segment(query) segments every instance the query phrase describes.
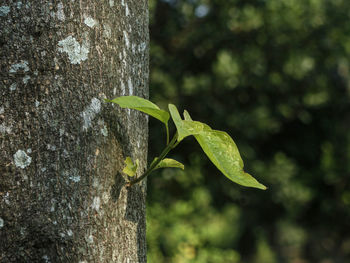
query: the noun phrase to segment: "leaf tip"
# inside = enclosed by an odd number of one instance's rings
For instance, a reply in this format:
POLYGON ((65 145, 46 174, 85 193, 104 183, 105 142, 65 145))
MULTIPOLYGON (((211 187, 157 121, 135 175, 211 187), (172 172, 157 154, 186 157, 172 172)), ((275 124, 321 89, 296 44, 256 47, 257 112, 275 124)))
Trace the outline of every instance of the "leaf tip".
POLYGON ((267 187, 266 186, 261 184, 261 187, 259 189, 263 190, 267 190, 269 188, 267 187))

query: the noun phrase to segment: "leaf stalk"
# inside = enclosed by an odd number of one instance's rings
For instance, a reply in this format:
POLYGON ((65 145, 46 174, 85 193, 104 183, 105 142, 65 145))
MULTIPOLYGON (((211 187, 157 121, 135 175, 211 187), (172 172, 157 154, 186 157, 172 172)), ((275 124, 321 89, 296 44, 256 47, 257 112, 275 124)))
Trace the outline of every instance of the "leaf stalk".
POLYGON ((145 171, 145 173, 136 179, 129 182, 127 185, 129 187, 139 182, 148 176, 157 166, 166 156, 174 147, 178 137, 178 133, 176 132, 171 141, 169 142, 160 155, 155 161, 151 163, 150 167, 145 171))

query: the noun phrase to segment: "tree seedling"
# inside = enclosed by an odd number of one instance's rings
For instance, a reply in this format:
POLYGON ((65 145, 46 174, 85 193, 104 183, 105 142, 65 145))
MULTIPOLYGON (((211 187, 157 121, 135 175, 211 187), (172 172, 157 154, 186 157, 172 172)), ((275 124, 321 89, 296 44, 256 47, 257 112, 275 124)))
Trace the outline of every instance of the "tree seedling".
MULTIPOLYGON (((236 183, 248 187, 252 187, 266 190, 267 188, 250 175, 243 170, 244 164, 237 147, 232 138, 225 132, 211 129, 208 125, 198 121, 193 121, 188 112, 185 109, 182 119, 175 105, 169 104, 169 110, 170 114, 166 111, 162 110, 155 104, 143 98, 135 96, 124 96, 113 99, 104 101, 115 103, 122 107, 137 110, 147 114, 159 120, 165 125, 167 142, 165 147, 161 154, 153 160, 143 175, 137 178, 128 182, 127 186, 131 186, 146 178, 152 172, 157 169, 170 167, 184 169, 184 165, 174 159, 165 158, 169 152, 177 146, 185 137, 194 136, 204 152, 212 162, 227 178, 236 183), (176 127, 176 132, 170 141, 168 123, 170 116, 176 127)), ((138 160, 135 162, 128 156, 125 161, 126 165, 123 172, 131 177, 135 176, 138 165, 138 160)))

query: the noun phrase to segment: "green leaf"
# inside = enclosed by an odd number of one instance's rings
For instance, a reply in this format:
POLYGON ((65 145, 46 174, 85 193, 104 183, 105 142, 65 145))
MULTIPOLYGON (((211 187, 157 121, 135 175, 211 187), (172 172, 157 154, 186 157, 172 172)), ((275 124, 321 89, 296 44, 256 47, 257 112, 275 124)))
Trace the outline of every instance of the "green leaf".
POLYGON ((116 98, 112 100, 105 99, 106 102, 110 102, 118 104, 120 107, 134 109, 145 113, 159 120, 165 124, 167 126, 170 117, 169 113, 163 110, 162 110, 155 104, 150 101, 137 96, 122 96, 116 98))
MULTIPOLYGON (((228 178, 234 182, 244 186, 257 188, 265 190, 267 188, 261 184, 254 178, 243 170, 244 164, 237 147, 235 143, 231 137, 225 132, 216 130, 213 130, 207 125, 204 126, 207 127, 200 132, 194 135, 194 136, 206 154, 216 167, 228 178)), ((189 122, 193 122, 188 112, 184 111, 185 120, 189 122)))
POLYGON ((176 140, 180 141, 187 136, 191 135, 187 133, 186 130, 183 129, 182 120, 178 111, 175 105, 171 104, 168 105, 168 106, 170 113, 170 114, 175 125, 178 133, 178 139, 176 140))
MULTIPOLYGON (((184 170, 184 165, 181 163, 173 159, 167 158, 166 158, 161 161, 160 162, 155 168, 155 169, 166 168, 178 168, 184 170)), ((156 157, 152 163, 156 161, 157 159, 156 157)))
POLYGON ((180 115, 175 105, 171 104, 169 104, 169 111, 177 129, 178 135, 178 139, 177 139, 179 142, 188 136, 198 134, 202 132, 204 130, 208 128, 210 129, 211 128, 207 125, 203 123, 195 121, 192 121, 182 120, 180 115))
POLYGON ((187 110, 184 110, 183 116, 184 114, 184 119, 188 121, 192 121, 192 119, 189 114, 187 110))
POLYGON ((125 161, 124 161, 126 165, 124 169, 123 170, 124 173, 131 177, 135 176, 139 163, 139 161, 137 158, 136 163, 135 165, 130 157, 126 157, 125 161))

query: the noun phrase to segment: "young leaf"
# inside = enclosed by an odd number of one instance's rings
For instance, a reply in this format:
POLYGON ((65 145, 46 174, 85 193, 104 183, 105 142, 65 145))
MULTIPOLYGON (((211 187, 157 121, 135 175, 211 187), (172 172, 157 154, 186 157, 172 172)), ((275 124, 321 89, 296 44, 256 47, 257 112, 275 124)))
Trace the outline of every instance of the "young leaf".
POLYGON ((139 166, 139 161, 137 158, 136 163, 135 165, 130 157, 127 157, 124 162, 125 162, 126 165, 124 169, 123 170, 124 173, 131 177, 135 176, 137 170, 138 164, 139 166))
POLYGON ((159 120, 165 124, 167 126, 170 117, 169 113, 165 111, 160 109, 157 105, 148 100, 135 96, 121 96, 111 100, 106 99, 105 101, 115 103, 119 105, 120 107, 134 109, 145 113, 159 120))
MULTIPOLYGON (((173 159, 168 158, 164 158, 155 168, 155 169, 166 168, 178 168, 184 170, 184 165, 181 163, 173 159)), ((155 161, 156 161, 157 158, 155 158, 155 159, 152 163, 155 161)))
MULTIPOLYGON (((206 129, 204 129, 199 133, 194 135, 194 136, 206 154, 213 163, 226 177, 235 182, 241 185, 249 187, 253 187, 265 190, 267 188, 261 184, 254 178, 243 170, 244 164, 237 147, 232 138, 225 132, 213 130, 206 124, 206 129)), ((188 112, 185 110, 184 115, 186 121, 191 122, 192 120, 188 112)))
POLYGON ((175 125, 178 133, 178 139, 176 140, 180 141, 184 138, 190 135, 187 131, 183 129, 183 127, 182 120, 178 111, 175 105, 171 104, 168 105, 168 106, 170 113, 170 114, 175 125))
POLYGON ((187 110, 184 110, 183 116, 184 114, 184 119, 188 121, 192 121, 192 119, 189 114, 187 110))
POLYGON ((178 139, 177 139, 179 142, 188 136, 198 134, 200 133, 208 127, 210 128, 210 127, 203 123, 195 121, 192 121, 182 120, 178 111, 175 105, 171 104, 169 104, 169 111, 177 129, 178 135, 178 139))
POLYGON ((267 188, 260 183, 250 175, 243 170, 244 165, 236 145, 232 139, 227 133, 221 131, 211 130, 198 135, 195 135, 195 137, 205 153, 218 169, 227 177, 234 182, 249 187, 253 187, 265 190, 267 188))

